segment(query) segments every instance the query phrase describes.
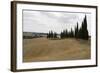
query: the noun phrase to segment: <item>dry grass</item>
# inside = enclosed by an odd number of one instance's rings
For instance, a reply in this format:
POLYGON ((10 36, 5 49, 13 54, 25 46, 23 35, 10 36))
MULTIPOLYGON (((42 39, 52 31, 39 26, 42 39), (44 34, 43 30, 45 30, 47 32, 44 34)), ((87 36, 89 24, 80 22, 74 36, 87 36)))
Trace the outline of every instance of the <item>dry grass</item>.
POLYGON ((68 38, 70 39, 55 40, 51 40, 44 38, 37 38, 33 39, 24 39, 23 42, 23 61, 26 62, 42 61, 47 61, 62 60, 73 60, 86 59, 90 59, 91 57, 90 41, 83 40, 79 40, 68 38))

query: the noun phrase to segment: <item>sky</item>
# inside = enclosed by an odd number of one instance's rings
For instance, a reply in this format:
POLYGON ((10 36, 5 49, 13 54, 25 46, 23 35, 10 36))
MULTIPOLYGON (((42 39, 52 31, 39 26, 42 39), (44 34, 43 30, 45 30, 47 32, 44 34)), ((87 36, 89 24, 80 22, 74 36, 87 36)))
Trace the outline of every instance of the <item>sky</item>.
POLYGON ((90 35, 91 31, 91 13, 87 13, 77 12, 78 13, 74 12, 70 12, 66 11, 66 12, 61 11, 63 12, 57 11, 43 11, 37 10, 39 11, 33 10, 23 10, 23 32, 36 32, 47 33, 51 30, 58 33, 58 34, 65 29, 68 29, 69 32, 72 27, 73 31, 74 29, 77 24, 78 21, 79 27, 80 27, 83 20, 86 14, 87 18, 87 28, 89 32, 90 35))

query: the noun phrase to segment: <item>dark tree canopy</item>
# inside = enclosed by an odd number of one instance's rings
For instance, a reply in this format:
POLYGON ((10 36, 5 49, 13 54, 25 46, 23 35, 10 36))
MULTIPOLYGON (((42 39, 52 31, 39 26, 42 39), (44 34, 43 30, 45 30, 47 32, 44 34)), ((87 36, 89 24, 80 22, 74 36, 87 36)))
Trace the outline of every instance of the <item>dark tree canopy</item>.
MULTIPOLYGON (((72 38, 81 39, 88 40, 89 36, 89 34, 87 28, 87 21, 86 14, 83 20, 80 28, 79 28, 78 24, 79 25, 77 21, 77 24, 74 29, 73 31, 72 27, 69 32, 67 29, 65 29, 60 33, 60 37, 61 39, 68 38, 72 38)), ((47 33, 47 38, 57 38, 57 33, 52 31, 53 30, 49 31, 48 35, 47 33)))
POLYGON ((54 35, 54 38, 57 38, 57 33, 55 31, 53 35, 54 35))
POLYGON ((77 26, 75 28, 75 38, 78 38, 78 34, 79 30, 78 26, 78 22, 77 21, 77 26))
POLYGON ((47 38, 57 38, 57 33, 52 31, 53 30, 49 31, 49 33, 47 33, 47 38))
POLYGON ((87 23, 86 14, 85 17, 82 23, 82 25, 79 30, 78 34, 78 38, 86 40, 88 40, 89 36, 87 28, 87 23))

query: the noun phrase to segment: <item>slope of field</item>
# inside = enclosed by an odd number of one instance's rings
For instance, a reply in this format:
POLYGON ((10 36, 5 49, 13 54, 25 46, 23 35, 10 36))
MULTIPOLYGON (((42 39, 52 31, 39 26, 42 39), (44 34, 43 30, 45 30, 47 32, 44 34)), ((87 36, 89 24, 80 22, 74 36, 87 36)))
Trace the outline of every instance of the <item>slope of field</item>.
POLYGON ((24 39, 23 42, 23 62, 27 62, 42 61, 47 61, 62 60, 75 60, 86 59, 90 59, 91 57, 90 41, 82 40, 70 39, 72 38, 64 39, 52 40, 45 38, 34 38, 32 39, 24 39))

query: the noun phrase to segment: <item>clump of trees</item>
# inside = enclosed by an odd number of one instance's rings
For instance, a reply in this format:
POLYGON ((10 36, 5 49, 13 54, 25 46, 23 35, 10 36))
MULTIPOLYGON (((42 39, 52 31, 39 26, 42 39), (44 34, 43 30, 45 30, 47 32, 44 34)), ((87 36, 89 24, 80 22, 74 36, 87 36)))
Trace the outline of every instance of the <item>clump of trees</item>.
POLYGON ((87 28, 87 20, 85 15, 84 21, 83 19, 82 25, 78 31, 76 35, 77 37, 78 38, 86 40, 88 40, 89 36, 89 34, 87 28))
MULTIPOLYGON (((89 36, 87 28, 87 19, 85 14, 85 18, 83 20, 81 27, 79 29, 78 23, 77 21, 77 26, 76 24, 74 31, 71 27, 71 30, 69 32, 67 29, 63 30, 60 34, 60 38, 62 39, 67 38, 72 38, 81 39, 88 40, 89 36)), ((47 38, 57 38, 57 33, 52 31, 49 31, 48 35, 47 33, 47 38)))
POLYGON ((49 31, 48 35, 47 33, 47 38, 57 38, 57 33, 52 31, 53 30, 49 31))
POLYGON ((71 31, 67 32, 69 31, 67 29, 62 31, 60 35, 62 39, 65 38, 70 38, 68 37, 73 38, 74 36, 74 32, 72 28, 71 27, 71 31))

